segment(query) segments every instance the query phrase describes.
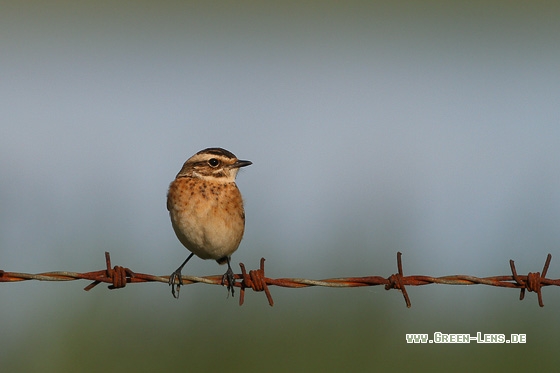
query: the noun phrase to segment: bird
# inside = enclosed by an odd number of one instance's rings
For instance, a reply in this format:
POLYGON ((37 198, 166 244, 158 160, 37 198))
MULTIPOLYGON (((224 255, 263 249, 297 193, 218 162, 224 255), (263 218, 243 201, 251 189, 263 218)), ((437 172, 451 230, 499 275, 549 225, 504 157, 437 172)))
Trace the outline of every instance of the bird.
POLYGON ((173 229, 179 241, 191 252, 186 259, 169 277, 169 284, 172 288, 172 294, 174 298, 178 298, 182 283, 181 271, 188 261, 195 255, 202 259, 213 259, 220 265, 227 264, 228 268, 222 279, 222 286, 227 282, 228 295, 234 295, 234 275, 230 264, 231 256, 238 248, 243 237, 245 226, 245 215, 242 196, 235 182, 236 177, 240 168, 251 165, 252 161, 240 160, 231 152, 222 148, 216 147, 201 150, 188 159, 184 164, 174 180, 170 184, 167 195, 167 205, 173 229))

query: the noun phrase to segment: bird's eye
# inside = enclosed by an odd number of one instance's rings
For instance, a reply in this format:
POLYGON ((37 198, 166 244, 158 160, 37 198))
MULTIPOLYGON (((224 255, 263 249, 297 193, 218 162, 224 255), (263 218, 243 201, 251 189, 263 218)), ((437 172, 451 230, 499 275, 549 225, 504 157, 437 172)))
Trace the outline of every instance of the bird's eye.
POLYGON ((208 164, 212 167, 216 167, 218 166, 220 162, 216 158, 212 158, 208 160, 208 164))

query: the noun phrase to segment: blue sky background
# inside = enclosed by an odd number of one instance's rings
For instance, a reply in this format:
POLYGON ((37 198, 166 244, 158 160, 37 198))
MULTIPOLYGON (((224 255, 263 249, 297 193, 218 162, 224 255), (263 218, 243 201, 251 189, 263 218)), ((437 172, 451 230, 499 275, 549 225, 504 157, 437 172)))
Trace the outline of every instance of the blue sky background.
MULTIPOLYGON (((0 15, 0 269, 33 273, 55 270, 90 271, 104 268, 104 251, 111 251, 113 262, 139 272, 168 275, 187 255, 172 231, 165 206, 166 189, 185 160, 203 147, 221 146, 254 163, 237 176, 246 203, 247 225, 245 237, 233 260, 254 269, 265 256, 268 276, 319 278, 393 274, 397 251, 402 251, 406 273, 431 275, 468 274, 480 276, 508 274, 508 259, 515 259, 520 273, 541 271, 547 252, 554 256, 548 277, 559 278, 560 162, 560 88, 559 7, 545 2, 284 2, 280 4, 245 2, 54 2, 2 3, 0 15)), ((400 294, 377 288, 347 290, 325 289, 271 289, 277 305, 269 310, 263 295, 248 293, 245 307, 225 297, 226 289, 196 285, 183 288, 180 301, 173 300, 166 285, 134 285, 118 291, 81 291, 86 283, 35 283, 1 284, 0 327, 4 339, 0 362, 18 371, 97 370, 107 364, 149 371, 192 367, 197 370, 240 369, 265 366, 272 371, 387 367, 433 369, 433 359, 442 359, 442 366, 507 368, 506 356, 532 349, 526 361, 531 368, 558 363, 558 356, 546 354, 547 339, 557 335, 556 311, 560 298, 555 288, 544 289, 545 309, 539 309, 534 293, 521 303, 515 290, 434 286, 409 289, 414 307, 407 310, 400 294), (404 334, 437 332, 528 333, 529 346, 407 346, 404 334), (259 356, 244 354, 242 339, 258 345, 259 356), (108 345, 107 338, 124 345, 120 354, 108 345), (393 356, 398 349, 411 358, 393 356)), ((225 269, 212 262, 192 260, 184 273, 199 275, 220 274, 225 269)))

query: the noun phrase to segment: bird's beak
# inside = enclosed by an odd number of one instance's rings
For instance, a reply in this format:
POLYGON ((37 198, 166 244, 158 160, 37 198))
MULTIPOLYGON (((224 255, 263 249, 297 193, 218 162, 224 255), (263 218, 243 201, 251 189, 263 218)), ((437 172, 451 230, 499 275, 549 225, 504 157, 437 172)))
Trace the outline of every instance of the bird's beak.
POLYGON ((231 164, 231 168, 239 168, 248 166, 252 164, 252 162, 247 160, 239 160, 232 165, 231 164))

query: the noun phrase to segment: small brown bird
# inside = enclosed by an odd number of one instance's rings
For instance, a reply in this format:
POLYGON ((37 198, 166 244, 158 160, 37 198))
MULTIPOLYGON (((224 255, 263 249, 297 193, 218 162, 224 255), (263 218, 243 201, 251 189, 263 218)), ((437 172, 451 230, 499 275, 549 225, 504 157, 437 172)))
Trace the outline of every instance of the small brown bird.
POLYGON ((169 279, 173 296, 178 299, 180 287, 182 285, 181 270, 194 254, 203 259, 214 259, 220 264, 227 264, 228 268, 222 279, 222 285, 227 281, 227 289, 234 296, 234 278, 230 263, 232 253, 236 251, 243 237, 245 222, 245 216, 242 197, 235 181, 239 168, 251 165, 251 161, 239 160, 233 153, 221 148, 208 148, 198 152, 186 161, 174 180, 170 185, 167 197, 167 208, 169 212, 173 228, 179 240, 191 253, 178 269, 173 272, 169 279), (177 285, 177 293, 174 292, 177 285))

